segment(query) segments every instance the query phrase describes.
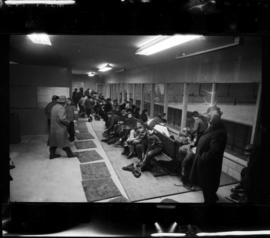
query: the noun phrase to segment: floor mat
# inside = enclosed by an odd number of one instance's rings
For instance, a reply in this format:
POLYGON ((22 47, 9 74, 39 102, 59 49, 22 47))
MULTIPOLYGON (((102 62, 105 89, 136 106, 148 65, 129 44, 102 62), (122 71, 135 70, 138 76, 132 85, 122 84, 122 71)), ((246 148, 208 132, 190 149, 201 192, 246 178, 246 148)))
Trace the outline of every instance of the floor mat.
POLYGON ((86 132, 83 133, 79 130, 80 133, 76 133, 76 138, 79 140, 83 140, 94 139, 94 138, 89 132, 85 133, 86 132))
POLYGON ((77 149, 82 149, 95 148, 97 147, 95 143, 94 142, 90 140, 91 141, 75 141, 75 145, 77 149))
POLYGON ((89 150, 91 151, 84 151, 78 152, 74 152, 75 156, 79 158, 77 159, 81 162, 79 163, 85 163, 99 160, 103 160, 103 159, 99 153, 94 150, 89 150))
MULTIPOLYGON (((125 155, 121 155, 122 148, 118 148, 113 146, 102 143, 103 148, 107 154, 108 158, 110 161, 128 197, 131 202, 154 198, 172 195, 188 192, 190 191, 184 187, 179 177, 173 176, 168 175, 155 177, 149 172, 143 172, 139 178, 135 178, 132 173, 128 172, 121 168, 128 165, 136 159, 127 159, 125 155)), ((102 135, 104 128, 104 122, 93 122, 93 128, 95 131, 97 136, 100 140, 103 138, 102 135)), ((236 180, 227 175, 222 173, 221 180, 221 186, 236 183, 236 180)))
POLYGON ((86 198, 88 202, 92 202, 102 200, 117 197, 122 195, 116 186, 113 181, 110 177, 105 177, 107 178, 94 179, 83 181, 82 180, 83 190, 84 188, 86 198))
POLYGON ((98 179, 101 178, 110 177, 110 173, 105 163, 103 162, 99 163, 88 163, 80 164, 81 173, 82 177, 82 180, 98 179))

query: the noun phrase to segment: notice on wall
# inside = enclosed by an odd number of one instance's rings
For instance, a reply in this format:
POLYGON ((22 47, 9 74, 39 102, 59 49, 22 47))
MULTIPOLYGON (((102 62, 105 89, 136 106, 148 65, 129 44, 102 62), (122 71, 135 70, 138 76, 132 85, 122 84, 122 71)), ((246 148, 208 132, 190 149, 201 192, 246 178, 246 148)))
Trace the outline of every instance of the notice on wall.
POLYGON ((70 97, 70 91, 69 87, 38 87, 37 90, 37 97, 38 107, 44 108, 50 101, 51 103, 51 99, 53 95, 62 96, 70 97))

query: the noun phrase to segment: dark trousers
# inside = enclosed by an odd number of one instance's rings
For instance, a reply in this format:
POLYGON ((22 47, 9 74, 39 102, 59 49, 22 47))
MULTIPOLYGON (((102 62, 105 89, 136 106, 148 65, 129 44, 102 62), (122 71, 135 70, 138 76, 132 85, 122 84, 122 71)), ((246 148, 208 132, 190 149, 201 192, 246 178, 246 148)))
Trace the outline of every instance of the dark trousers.
POLYGON ((67 130, 68 130, 69 138, 70 141, 74 141, 75 135, 74 122, 73 121, 69 123, 67 130))
POLYGON ((191 170, 195 156, 195 155, 192 151, 188 151, 186 155, 182 161, 181 168, 181 173, 182 177, 185 181, 189 182, 188 179, 190 175, 191 170))
POLYGON ((161 147, 157 147, 146 151, 146 153, 143 163, 142 167, 147 168, 149 168, 151 166, 151 162, 154 157, 155 156, 160 153, 161 153, 162 149, 161 147))
POLYGON ((87 117, 90 117, 90 115, 92 112, 91 108, 86 108, 86 111, 87 117))
POLYGON ((137 155, 137 156, 141 161, 143 159, 143 155, 145 152, 145 147, 143 143, 139 143, 135 145, 135 151, 137 155))
POLYGON ((204 200, 204 203, 209 204, 213 204, 217 202, 218 198, 218 197, 215 190, 207 188, 202 188, 204 200))

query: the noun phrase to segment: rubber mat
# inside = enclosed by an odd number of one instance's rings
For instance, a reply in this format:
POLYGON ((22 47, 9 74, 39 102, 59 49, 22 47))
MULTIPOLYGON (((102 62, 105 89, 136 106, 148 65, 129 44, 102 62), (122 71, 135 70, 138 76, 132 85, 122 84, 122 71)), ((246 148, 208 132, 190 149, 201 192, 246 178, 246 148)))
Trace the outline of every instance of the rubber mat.
POLYGON ((76 138, 79 140, 83 140, 94 139, 94 137, 89 132, 85 133, 82 133, 79 129, 80 133, 76 133, 76 138))
POLYGON ((117 197, 122 195, 110 177, 105 177, 107 178, 94 179, 82 181, 83 188, 85 192, 85 195, 88 202, 92 202, 117 197))
POLYGON ((81 163, 85 163, 99 160, 103 160, 102 156, 97 152, 95 150, 92 150, 88 151, 84 151, 78 152, 74 152, 75 156, 77 157, 80 162, 81 163))
POLYGON ((101 178, 110 177, 110 173, 105 163, 103 162, 99 163, 88 163, 80 164, 81 173, 82 177, 82 180, 97 179, 101 178))
POLYGON ((76 141, 74 142, 77 149, 82 149, 95 148, 97 147, 95 143, 93 141, 89 140, 90 141, 76 141))

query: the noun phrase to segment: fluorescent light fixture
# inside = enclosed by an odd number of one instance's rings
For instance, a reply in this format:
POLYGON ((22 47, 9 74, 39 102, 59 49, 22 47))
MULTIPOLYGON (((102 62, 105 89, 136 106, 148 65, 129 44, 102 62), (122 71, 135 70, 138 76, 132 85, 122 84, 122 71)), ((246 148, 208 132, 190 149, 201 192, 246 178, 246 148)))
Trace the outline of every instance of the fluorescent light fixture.
POLYGON ((157 233, 162 233, 163 231, 161 227, 158 222, 156 222, 154 223, 156 230, 159 232, 157 233))
POLYGON ((176 223, 178 222, 174 222, 171 226, 169 230, 169 232, 174 232, 178 224, 176 223))
POLYGON ((5 3, 7 5, 16 5, 33 4, 37 4, 54 5, 70 5, 75 4, 75 0, 6 0, 5 3))
POLYGON ((158 233, 152 233, 151 236, 154 237, 183 237, 187 235, 184 233, 173 233, 165 232, 162 232, 158 233))
POLYGON ((34 34, 27 35, 30 40, 34 43, 36 44, 49 45, 51 46, 51 42, 48 35, 44 33, 32 33, 34 34))
POLYGON ((100 72, 104 72, 108 71, 112 69, 112 66, 110 64, 106 63, 104 64, 102 64, 98 66, 100 72))
POLYGON ((156 36, 152 36, 143 41, 139 42, 139 44, 137 46, 137 47, 141 48, 139 47, 144 47, 150 44, 153 44, 158 41, 166 38, 166 36, 158 35, 156 36))
POLYGON ((89 73, 88 71, 88 76, 91 77, 95 76, 97 74, 94 72, 90 71, 89 73))
POLYGON ((257 231, 236 231, 220 232, 207 233, 201 232, 196 234, 196 236, 202 237, 205 236, 215 236, 213 237, 220 236, 241 236, 246 235, 244 236, 253 235, 270 235, 270 230, 261 230, 257 231))
POLYGON ((144 45, 136 51, 136 54, 142 55, 146 55, 146 56, 154 54, 168 49, 185 43, 199 38, 204 37, 200 35, 175 35, 173 36, 162 36, 155 39, 154 38, 154 42, 150 42, 144 45))

